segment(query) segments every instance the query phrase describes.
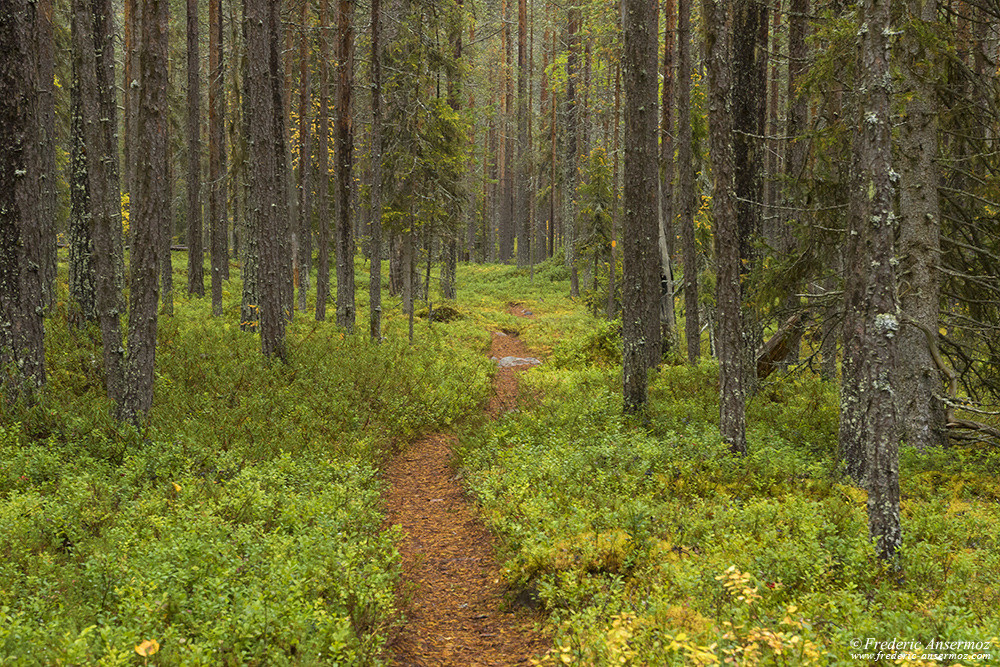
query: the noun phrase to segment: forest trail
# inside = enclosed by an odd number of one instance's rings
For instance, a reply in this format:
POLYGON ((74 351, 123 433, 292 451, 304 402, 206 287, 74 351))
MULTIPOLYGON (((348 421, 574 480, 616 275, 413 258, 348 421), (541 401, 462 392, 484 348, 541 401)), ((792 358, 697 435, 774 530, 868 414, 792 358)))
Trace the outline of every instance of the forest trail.
MULTIPOLYGON (((551 639, 534 627, 538 618, 529 610, 509 611, 503 596, 507 590, 500 567, 494 557, 493 537, 479 519, 477 507, 465 497, 460 481, 449 464, 456 437, 436 433, 413 443, 390 462, 384 475, 391 485, 386 494, 387 524, 400 526, 403 533, 399 546, 402 557, 403 579, 398 595, 406 621, 389 643, 394 665, 428 667, 487 667, 526 664, 547 649, 551 639)), ((495 393, 487 410, 493 418, 517 406, 517 367, 500 367, 495 379, 495 393)), ((524 344, 516 335, 493 331, 490 357, 527 356, 524 344)), ((519 304, 511 304, 508 310, 517 316, 531 317, 519 304)))

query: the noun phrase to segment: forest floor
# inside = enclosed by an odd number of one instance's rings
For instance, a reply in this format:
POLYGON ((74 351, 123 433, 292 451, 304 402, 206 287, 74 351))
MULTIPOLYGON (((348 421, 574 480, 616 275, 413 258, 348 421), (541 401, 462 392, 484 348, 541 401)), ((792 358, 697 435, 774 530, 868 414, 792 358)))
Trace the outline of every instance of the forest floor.
MULTIPOLYGON (((465 496, 458 474, 451 468, 452 449, 457 441, 453 435, 433 434, 413 443, 391 460, 384 475, 391 486, 386 494, 387 524, 400 526, 403 534, 399 547, 402 558, 403 580, 397 594, 406 622, 389 641, 394 664, 403 666, 478 667, 525 664, 546 650, 551 639, 539 629, 540 615, 511 601, 501 568, 494 556, 494 539, 478 516, 478 507, 465 496)), ((517 367, 500 367, 494 379, 495 390, 487 410, 493 419, 516 407, 518 399, 517 367)), ((527 357, 525 345, 514 333, 492 331, 491 358, 527 357)), ((509 311, 516 316, 532 317, 518 304, 510 304, 509 311)))

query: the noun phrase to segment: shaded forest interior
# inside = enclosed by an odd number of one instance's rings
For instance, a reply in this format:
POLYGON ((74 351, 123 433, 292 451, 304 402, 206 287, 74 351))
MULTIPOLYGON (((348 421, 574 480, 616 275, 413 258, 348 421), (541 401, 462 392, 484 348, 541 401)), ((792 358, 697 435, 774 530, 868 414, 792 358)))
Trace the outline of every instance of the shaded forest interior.
MULTIPOLYGON (((168 408, 175 339, 199 347, 191 331, 234 350, 240 384, 225 400, 239 411, 251 368, 281 385, 286 409, 319 418, 334 439, 350 432, 361 467, 344 474, 320 465, 334 493, 363 489, 350 512, 375 516, 380 451, 480 413, 481 388, 445 408, 432 395, 379 398, 378 374, 399 365, 409 382, 459 382, 433 360, 424 371, 406 355, 454 352, 431 334, 439 323, 461 332, 457 346, 475 347, 465 290, 511 300, 535 298, 586 311, 594 338, 578 358, 613 367, 617 423, 652 434, 661 428, 664 377, 681 366, 695 379, 707 363, 717 375, 711 398, 718 457, 753 466, 757 404, 789 381, 835 388, 835 452, 844 485, 865 495, 866 538, 876 557, 904 583, 907 564, 906 462, 915 454, 990 466, 1000 441, 1000 9, 996 0, 733 0, 569 0, 10 0, 0 12, 0 408, 5 448, 79 435, 54 396, 98 402, 86 457, 125 468, 165 422, 207 417, 193 402, 168 408), (316 395, 345 394, 365 403, 331 417, 301 394, 299 368, 327 368, 321 349, 366 380, 330 380, 316 395), (401 415, 416 405, 425 413, 410 425, 401 415)), ((339 620, 292 617, 325 628, 315 642, 339 646, 360 662, 380 655, 390 601, 378 584, 351 594, 357 580, 328 582, 318 555, 306 600, 342 594, 339 620)), ((103 537, 111 512, 90 516, 80 503, 82 534, 38 532, 35 551, 68 555, 83 539, 103 537)), ((45 504, 50 462, 10 455, 26 467, 13 502, 45 504)), ((384 534, 342 557, 372 564, 384 584, 394 566, 391 536, 384 534)), ((521 584, 558 606, 545 578, 565 568, 521 554, 521 584)), ((283 475, 302 484, 315 441, 305 435, 295 462, 278 456, 256 482, 283 475)), ((171 453, 220 483, 239 478, 248 453, 221 467, 185 450, 171 453)), ((614 529, 583 531, 618 575, 625 571, 614 529)), ((265 525, 311 525, 306 490, 294 518, 247 503, 265 525)), ((241 447, 263 447, 246 422, 234 427, 241 447)), ((285 585, 277 573, 251 595, 258 602, 285 585)), ((267 559, 291 550, 268 526, 267 559)), ((503 526, 512 519, 497 508, 490 527, 522 547, 503 526)), ((109 608, 86 600, 96 618, 74 621, 73 638, 109 608)), ((86 576, 110 581, 109 565, 88 561, 86 576)), ((609 628, 640 633, 624 608, 609 628)), ((46 578, 31 567, 16 573, 30 589, 46 578)), ((184 606, 173 597, 154 610, 174 618, 184 606)), ((248 561, 250 534, 225 557, 248 561)), ((111 496, 102 483, 89 486, 95 508, 111 496)), ((217 515, 239 525, 243 508, 227 505, 217 515)), ((174 482, 161 501, 173 504, 188 486, 174 482)), ((492 501, 483 477, 472 491, 484 506, 492 501)), ((611 639, 599 652, 574 655, 620 658, 611 639)), ((740 588, 745 567, 720 576, 740 588)), ((155 487, 155 473, 132 471, 143 484, 155 487)), ((468 361, 474 379, 489 374, 480 362, 468 361)))

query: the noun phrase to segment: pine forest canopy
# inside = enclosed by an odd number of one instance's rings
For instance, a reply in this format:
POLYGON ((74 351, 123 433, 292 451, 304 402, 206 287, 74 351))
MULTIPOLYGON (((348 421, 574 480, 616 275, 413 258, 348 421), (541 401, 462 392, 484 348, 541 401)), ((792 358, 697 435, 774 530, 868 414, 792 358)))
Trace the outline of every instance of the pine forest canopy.
POLYGON ((77 327, 92 321, 100 328, 107 393, 122 419, 141 426, 152 404, 158 315, 170 317, 173 300, 171 250, 187 250, 187 292, 202 297, 208 283, 215 314, 259 335, 264 356, 287 360, 286 323, 316 297, 316 320, 335 302, 337 327, 355 329, 355 257, 370 261, 369 336, 379 341, 381 309, 401 306, 413 322, 416 302, 455 299, 457 262, 515 263, 530 275, 544 262, 570 278, 571 293, 611 319, 622 317, 624 411, 644 420, 648 369, 708 353, 720 360, 720 431, 734 453, 746 454, 745 404, 777 368, 841 380, 841 445, 850 475, 895 518, 872 512, 871 532, 886 557, 899 545, 897 451, 900 442, 923 449, 1000 438, 995 418, 1000 390, 1000 7, 994 2, 915 0, 840 2, 721 0, 608 1, 339 0, 18 0, 0 15, 0 73, 4 82, 0 238, 0 346, 6 401, 29 397, 45 385, 41 313, 53 313, 58 244, 68 246, 70 318, 77 327), (231 264, 240 267, 242 306, 238 315, 221 310, 231 264), (390 300, 382 301, 382 261, 387 265, 390 300), (335 293, 330 286, 330 239, 334 244, 335 293))

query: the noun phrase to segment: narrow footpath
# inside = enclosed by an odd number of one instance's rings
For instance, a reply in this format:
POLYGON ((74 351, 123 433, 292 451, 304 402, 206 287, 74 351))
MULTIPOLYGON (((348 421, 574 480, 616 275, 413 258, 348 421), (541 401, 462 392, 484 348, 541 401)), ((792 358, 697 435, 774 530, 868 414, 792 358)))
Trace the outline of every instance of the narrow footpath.
MULTIPOLYGON (((449 464, 456 438, 449 435, 435 434, 413 443, 389 463, 385 475, 391 486, 386 495, 388 524, 400 526, 404 535, 399 546, 402 557, 403 578, 398 597, 406 622, 390 640, 389 647, 394 665, 428 667, 486 667, 529 664, 530 659, 545 652, 551 639, 534 628, 540 617, 529 609, 511 610, 505 599, 506 585, 494 555, 493 538, 479 518, 476 506, 466 498, 459 480, 449 464)), ((499 367, 494 396, 488 409, 493 418, 515 407, 518 395, 516 369, 523 366, 499 367)), ((490 354, 494 359, 527 357, 524 345, 516 335, 494 331, 490 354)))

